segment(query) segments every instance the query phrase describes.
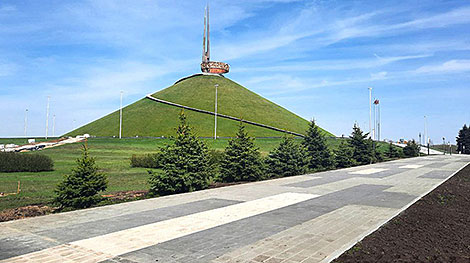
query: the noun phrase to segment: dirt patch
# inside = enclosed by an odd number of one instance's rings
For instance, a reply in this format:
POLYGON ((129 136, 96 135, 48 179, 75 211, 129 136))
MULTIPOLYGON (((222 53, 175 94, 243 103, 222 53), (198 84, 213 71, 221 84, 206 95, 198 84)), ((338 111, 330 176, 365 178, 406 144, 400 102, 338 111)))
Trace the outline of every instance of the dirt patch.
POLYGON ((470 262, 470 164, 457 174, 411 206, 406 210, 340 256, 335 262, 470 262))
POLYGON ((140 191, 123 191, 102 195, 102 197, 106 197, 108 200, 113 201, 124 201, 137 199, 144 198, 148 193, 148 191, 144 190, 140 191))
POLYGON ((51 213, 55 210, 54 209, 48 206, 41 206, 31 205, 33 206, 28 206, 11 209, 7 209, 0 212, 0 222, 8 221, 13 220, 43 215, 51 213))

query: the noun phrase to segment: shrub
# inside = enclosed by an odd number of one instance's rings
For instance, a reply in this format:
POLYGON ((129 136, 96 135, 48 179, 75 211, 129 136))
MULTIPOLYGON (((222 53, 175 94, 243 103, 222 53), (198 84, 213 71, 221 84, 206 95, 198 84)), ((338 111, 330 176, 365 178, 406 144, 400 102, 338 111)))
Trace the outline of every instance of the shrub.
POLYGON ((326 170, 332 167, 333 165, 331 154, 326 144, 326 140, 324 136, 321 132, 318 126, 316 125, 314 120, 312 120, 309 125, 306 136, 302 142, 302 144, 306 150, 308 161, 308 168, 315 170, 326 170))
POLYGON ((302 174, 306 172, 307 168, 307 164, 305 152, 302 146, 295 142, 291 136, 284 136, 278 147, 271 151, 265 161, 267 167, 267 171, 270 177, 279 177, 292 176, 302 174))
POLYGON ((83 145, 82 157, 77 160, 77 166, 70 175, 65 175, 63 181, 59 183, 55 191, 56 195, 54 202, 59 205, 59 209, 70 208, 86 208, 98 203, 103 199, 98 193, 107 189, 107 179, 105 175, 99 172, 97 167, 95 164, 95 159, 89 156, 87 145, 83 145))
POLYGON ((149 194, 154 196, 185 192, 203 189, 208 187, 211 174, 208 151, 205 143, 198 139, 193 133, 190 126, 186 122, 186 117, 182 111, 179 116, 180 124, 177 129, 177 134, 174 139, 174 144, 168 145, 162 149, 163 160, 162 167, 162 171, 158 172, 149 171, 150 178, 149 179, 150 189, 149 194))
POLYGON ((419 144, 418 146, 414 140, 410 140, 412 141, 408 141, 406 146, 403 148, 403 152, 406 157, 414 157, 419 156, 420 149, 419 144))
POLYGON ((362 130, 355 124, 354 124, 352 133, 350 137, 349 144, 353 150, 353 158, 357 164, 363 165, 373 163, 377 161, 378 154, 375 148, 375 143, 370 138, 366 139, 369 135, 368 133, 364 134, 362 130))
POLYGON ((235 138, 230 140, 224 152, 224 156, 221 165, 221 180, 224 182, 249 181, 255 181, 263 179, 263 165, 259 149, 254 144, 254 139, 249 136, 248 135, 242 122, 240 122, 238 131, 235 138))
POLYGON ((4 152, 0 152, 0 172, 28 172, 53 171, 53 163, 52 159, 48 156, 40 154, 11 153, 4 152))
POLYGON ((353 157, 353 150, 347 142, 343 141, 342 141, 337 149, 334 150, 334 158, 335 166, 338 168, 344 168, 351 167, 356 165, 356 162, 353 157))
POLYGON ((161 168, 162 166, 163 160, 163 156, 161 152, 157 152, 159 153, 140 155, 132 155, 130 162, 131 167, 156 168, 161 168))
POLYGON ((392 142, 390 142, 386 151, 385 154, 387 157, 392 159, 395 158, 399 158, 401 154, 401 149, 400 149, 396 146, 393 145, 392 142))

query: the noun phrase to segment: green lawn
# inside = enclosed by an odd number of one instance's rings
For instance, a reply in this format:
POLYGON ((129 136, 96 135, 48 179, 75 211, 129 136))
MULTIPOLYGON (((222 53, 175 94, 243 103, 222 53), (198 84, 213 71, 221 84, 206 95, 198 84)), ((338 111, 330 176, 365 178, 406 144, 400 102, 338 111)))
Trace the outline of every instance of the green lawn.
MULTIPOLYGON (((27 172, 15 173, 0 173, 0 192, 15 192, 19 180, 21 183, 21 193, 18 195, 12 195, 5 197, 0 197, 0 210, 35 204, 49 204, 54 195, 53 191, 55 187, 62 179, 62 175, 69 173, 75 166, 75 160, 81 155, 81 143, 76 143, 26 154, 44 154, 50 156, 54 162, 54 171, 34 173, 27 172)), ((96 158, 97 165, 107 174, 109 182, 108 192, 136 190, 144 190, 148 189, 147 181, 148 177, 146 168, 131 168, 129 159, 134 154, 142 154, 155 152, 158 146, 162 146, 170 141, 169 139, 147 139, 143 138, 135 139, 97 138, 93 138, 88 141, 90 154, 96 158)), ((279 144, 280 138, 264 139, 259 138, 254 141, 264 156, 279 144)), ((211 149, 223 150, 228 143, 228 139, 203 139, 211 149)), ((332 138, 327 140, 329 146, 332 150, 339 144, 340 140, 332 138)), ((0 139, 0 143, 9 143, 13 141, 20 143, 19 139, 0 139)))
MULTIPOLYGON (((227 115, 299 133, 304 133, 308 126, 308 121, 280 106, 256 94, 235 82, 227 78, 216 76, 197 76, 184 80, 152 95, 157 98, 187 106, 214 112, 215 102, 214 84, 218 84, 218 113, 227 115)), ((122 131, 123 137, 147 136, 152 137, 169 136, 173 135, 179 122, 178 118, 181 108, 156 102, 146 98, 144 98, 123 108, 122 116, 123 120, 122 131)), ((119 131, 119 111, 115 111, 95 121, 89 123, 67 134, 73 136, 87 133, 93 136, 117 136, 119 131)), ((193 111, 185 110, 188 122, 199 137, 207 137, 213 136, 214 128, 214 116, 193 111)), ((217 134, 221 137, 234 137, 237 130, 238 121, 218 117, 217 134)), ((278 137, 283 136, 281 132, 247 124, 246 129, 252 137, 278 137)), ((332 136, 329 132, 322 130, 325 135, 332 136)))
MULTIPOLYGON (((27 172, 15 173, 0 173, 0 192, 15 192, 19 180, 21 183, 21 193, 18 195, 13 195, 5 197, 0 197, 0 211, 4 209, 34 204, 46 204, 52 199, 55 186, 61 181, 63 175, 69 173, 75 165, 75 160, 81 155, 81 143, 76 144, 70 144, 33 153, 25 153, 28 154, 44 154, 50 156, 54 162, 54 171, 34 173, 27 172)), ((148 188, 147 181, 147 168, 131 168, 129 160, 132 154, 142 154, 155 152, 158 146, 162 146, 170 141, 167 139, 131 139, 93 138, 88 141, 88 145, 90 150, 90 154, 96 158, 97 165, 107 174, 109 182, 108 192, 131 190, 145 190, 148 188)), ((278 144, 280 139, 257 139, 256 142, 260 148, 261 152, 265 155, 278 144)), ((204 139, 210 148, 223 150, 228 143, 228 139, 219 139, 215 141, 211 139, 204 139)), ((20 144, 27 139, 0 139, 0 143, 15 143, 20 144)))

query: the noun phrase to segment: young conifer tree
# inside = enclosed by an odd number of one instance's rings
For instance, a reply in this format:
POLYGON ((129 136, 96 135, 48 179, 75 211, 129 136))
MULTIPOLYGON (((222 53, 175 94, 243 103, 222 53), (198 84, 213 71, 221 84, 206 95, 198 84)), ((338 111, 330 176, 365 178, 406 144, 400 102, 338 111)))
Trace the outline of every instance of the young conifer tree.
POLYGON ((278 147, 272 150, 266 160, 267 170, 270 177, 281 177, 298 175, 306 173, 307 168, 307 160, 303 146, 295 142, 293 137, 291 136, 284 135, 283 138, 278 147))
POLYGON ((457 152, 465 154, 470 154, 470 130, 465 123, 464 125, 460 131, 456 139, 457 143, 457 152))
POLYGON ((353 158, 357 164, 363 165, 364 164, 369 164, 375 162, 374 151, 374 142, 370 139, 365 139, 368 137, 368 133, 364 134, 362 130, 355 124, 354 124, 352 133, 350 137, 349 144, 353 150, 353 158))
POLYGON ((326 140, 325 136, 321 133, 320 128, 316 125, 314 120, 312 120, 309 125, 307 133, 302 142, 303 147, 305 148, 308 161, 308 168, 312 170, 326 170, 332 168, 333 162, 331 154, 326 144, 326 140))
POLYGON ((356 165, 356 163, 353 157, 353 150, 350 145, 346 142, 342 141, 339 145, 337 149, 334 150, 334 156, 335 166, 338 168, 344 168, 351 167, 356 165))
POLYGON ((63 181, 59 183, 55 191, 56 195, 55 202, 59 205, 59 209, 70 208, 86 208, 98 203, 103 199, 98 193, 107 189, 107 177, 102 173, 100 173, 98 168, 95 163, 95 159, 89 155, 88 148, 86 144, 84 144, 82 152, 82 157, 77 160, 77 166, 70 175, 65 175, 63 181))
POLYGON ((221 163, 221 180, 225 182, 248 181, 255 181, 263 179, 263 164, 259 150, 254 143, 254 138, 250 137, 245 130, 245 126, 240 122, 238 131, 235 138, 230 140, 224 152, 224 157, 221 163))
POLYGON ((392 142, 390 142, 387 149, 386 153, 385 153, 388 158, 396 158, 400 157, 400 153, 396 146, 393 145, 392 142))
POLYGON ((409 141, 408 141, 406 146, 403 148, 403 152, 406 157, 414 157, 419 156, 420 150, 420 146, 413 140, 409 141))
POLYGON ((198 139, 187 122, 183 110, 179 116, 180 123, 177 128, 176 135, 173 139, 173 144, 167 145, 162 151, 162 172, 155 172, 149 171, 150 178, 149 179, 150 189, 149 194, 154 196, 186 192, 207 188, 211 177, 208 152, 207 147, 204 142, 198 139))

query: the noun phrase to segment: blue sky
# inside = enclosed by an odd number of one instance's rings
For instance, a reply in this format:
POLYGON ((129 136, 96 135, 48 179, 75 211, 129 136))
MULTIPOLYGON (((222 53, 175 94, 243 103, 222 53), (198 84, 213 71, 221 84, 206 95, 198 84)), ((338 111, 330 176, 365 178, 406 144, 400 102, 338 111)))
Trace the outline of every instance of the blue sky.
MULTIPOLYGON (((433 142, 441 142, 443 137, 453 140, 464 122, 470 123, 470 1, 331 1, 247 0, 240 1, 218 0, 211 2, 211 59, 229 63, 232 71, 226 76, 307 119, 315 118, 318 124, 337 135, 349 134, 354 121, 368 131, 368 86, 373 87, 374 97, 381 99, 382 139, 417 138, 424 128, 424 114, 428 119, 428 131, 433 142)), ((119 90, 125 91, 124 103, 129 104, 148 94, 169 86, 182 77, 198 72, 202 49, 203 17, 205 1, 91 1, 0 1, 0 137, 23 135, 23 123, 25 108, 29 109, 28 135, 45 135, 46 96, 51 95, 51 116, 56 115, 56 136, 100 117, 119 108, 119 90)))

